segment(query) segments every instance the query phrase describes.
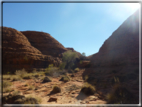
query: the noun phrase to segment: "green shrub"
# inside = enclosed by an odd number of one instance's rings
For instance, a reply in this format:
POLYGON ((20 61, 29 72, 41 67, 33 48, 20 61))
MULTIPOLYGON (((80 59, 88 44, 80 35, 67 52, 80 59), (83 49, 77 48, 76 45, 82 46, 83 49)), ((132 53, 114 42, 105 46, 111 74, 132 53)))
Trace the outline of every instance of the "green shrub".
POLYGON ((62 70, 65 68, 66 63, 64 62, 63 62, 59 65, 59 69, 62 70))
POLYGON ((96 91, 95 87, 88 83, 85 83, 82 88, 81 91, 81 93, 84 93, 86 95, 93 95, 96 91))
POLYGON ((73 52, 70 50, 63 53, 63 59, 62 57, 63 62, 65 65, 67 69, 72 69, 73 65, 74 67, 74 63, 76 59, 77 57, 78 59, 78 54, 75 52, 73 52))

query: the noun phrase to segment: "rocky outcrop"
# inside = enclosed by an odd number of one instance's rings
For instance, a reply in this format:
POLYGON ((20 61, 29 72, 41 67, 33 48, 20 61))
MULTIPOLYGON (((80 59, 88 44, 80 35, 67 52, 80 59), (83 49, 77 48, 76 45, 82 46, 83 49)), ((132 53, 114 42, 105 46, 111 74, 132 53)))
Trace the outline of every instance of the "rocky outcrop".
MULTIPOLYGON (((42 50, 43 48, 40 50, 37 48, 33 46, 33 42, 29 41, 29 39, 22 33, 14 29, 5 27, 2 27, 2 60, 3 66, 2 64, 3 72, 4 73, 5 73, 9 72, 14 73, 15 71, 16 70, 25 68, 26 70, 30 71, 34 68, 43 68, 48 67, 49 64, 55 64, 53 65, 57 66, 61 63, 61 59, 57 57, 53 57, 53 56, 47 54, 42 50)), ((46 34, 44 35, 39 35, 42 36, 46 38, 46 34)), ((41 40, 40 37, 38 38, 39 42, 41 40)), ((32 38, 36 38, 37 35, 34 35, 36 36, 32 38)), ((47 47, 44 47, 45 51, 46 50, 45 48, 47 47)), ((55 39, 51 40, 54 41, 54 40, 55 39)), ((62 48, 61 51, 63 50, 62 48)), ((64 50, 66 50, 65 48, 64 50)), ((37 43, 38 45, 38 42, 37 43)))
MULTIPOLYGON (((91 56, 90 57, 91 63, 91 67, 87 69, 86 70, 83 75, 84 79, 87 74, 88 78, 87 81, 96 86, 97 90, 98 89, 103 91, 101 92, 108 93, 113 89, 109 87, 113 87, 116 84, 121 84, 121 86, 124 86, 128 88, 129 90, 135 97, 132 98, 132 101, 134 101, 129 103, 137 103, 139 102, 138 98, 139 98, 139 53, 139 24, 142 24, 140 23, 139 22, 139 11, 136 11, 133 15, 128 18, 117 30, 113 32, 113 33, 104 43, 100 49, 99 52, 91 56)), ((116 101, 115 103, 121 103, 116 101)))
POLYGON ((46 55, 50 55, 54 57, 61 57, 61 53, 65 52, 66 50, 67 52, 67 49, 55 39, 49 34, 48 33, 33 31, 23 31, 22 33, 27 37, 32 46, 38 49, 42 54, 46 55))

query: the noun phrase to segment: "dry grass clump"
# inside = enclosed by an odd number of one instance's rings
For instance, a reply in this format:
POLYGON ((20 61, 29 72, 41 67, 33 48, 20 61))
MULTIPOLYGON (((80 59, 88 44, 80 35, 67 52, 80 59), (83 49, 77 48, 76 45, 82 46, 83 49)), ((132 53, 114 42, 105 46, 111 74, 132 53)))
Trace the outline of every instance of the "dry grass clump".
POLYGON ((7 88, 3 88, 3 93, 13 92, 12 91, 14 90, 8 87, 7 88))
POLYGON ((25 69, 21 69, 23 70, 16 70, 15 74, 21 77, 22 79, 27 73, 25 69))
POLYGON ((66 82, 70 81, 70 78, 68 76, 64 75, 59 81, 62 81, 66 82))
POLYGON ((11 80, 11 76, 9 75, 3 75, 3 80, 11 80))
POLYGON ((135 104, 135 99, 133 94, 131 93, 133 92, 129 92, 131 91, 126 88, 126 87, 119 84, 115 84, 113 87, 112 91, 109 93, 108 93, 106 97, 108 105, 109 104, 135 104))
POLYGON ((34 90, 36 88, 32 85, 30 85, 29 88, 29 90, 34 90))
POLYGON ((34 77, 37 78, 40 76, 39 74, 35 74, 34 77))
POLYGON ((3 93, 5 93, 13 91, 10 87, 12 84, 11 82, 7 81, 3 81, 2 88, 3 86, 3 93))
POLYGON ((46 68, 45 73, 46 76, 59 76, 59 72, 58 68, 53 66, 53 64, 51 64, 47 67, 49 68, 46 68))
POLYGON ((2 83, 3 88, 6 88, 12 85, 12 83, 8 81, 3 81, 3 85, 2 83))
POLYGON ((18 81, 23 79, 19 76, 14 76, 13 78, 12 76, 12 81, 18 81))
POLYGON ((19 95, 17 92, 16 94, 12 94, 14 95, 10 94, 6 96, 3 96, 2 100, 3 104, 37 104, 41 103, 41 99, 36 97, 37 98, 30 96, 26 97, 22 95, 19 95))
POLYGON ((77 68, 75 68, 74 72, 76 73, 77 72, 81 69, 77 68))
POLYGON ((28 86, 27 82, 24 86, 28 86))
POLYGON ((29 75, 27 74, 22 77, 24 79, 31 79, 33 78, 29 75))
POLYGON ((17 91, 17 90, 13 92, 13 96, 19 95, 20 93, 20 91, 17 91))
POLYGON ((42 100, 41 99, 41 98, 29 96, 27 97, 26 98, 24 102, 24 104, 40 104, 42 100))
POLYGON ((60 93, 61 91, 60 87, 56 86, 54 86, 52 92, 51 90, 51 94, 60 93))
POLYGON ((93 95, 96 91, 95 87, 90 84, 86 82, 85 84, 84 82, 83 88, 82 86, 81 92, 85 94, 86 95, 93 95))

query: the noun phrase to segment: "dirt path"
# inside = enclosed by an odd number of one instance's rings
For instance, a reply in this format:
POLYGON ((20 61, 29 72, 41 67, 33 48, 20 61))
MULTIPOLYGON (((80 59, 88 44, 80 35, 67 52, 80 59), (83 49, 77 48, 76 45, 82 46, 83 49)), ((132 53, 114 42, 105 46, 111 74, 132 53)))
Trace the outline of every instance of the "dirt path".
MULTIPOLYGON (((90 96, 86 97, 86 98, 81 100, 76 97, 79 96, 81 88, 84 82, 84 80, 82 78, 82 74, 84 70, 80 70, 80 71, 74 74, 74 77, 70 77, 71 79, 70 81, 65 83, 65 82, 58 80, 62 77, 52 78, 51 77, 52 82, 45 83, 41 83, 41 81, 36 81, 32 79, 20 81, 17 81, 13 82, 13 89, 19 91, 21 95, 28 96, 36 97, 37 98, 41 99, 41 104, 105 104, 106 102, 98 98, 98 94, 97 94, 90 96), (55 85, 60 87, 61 89, 61 93, 54 94, 52 95, 47 95, 52 91, 52 87, 55 86, 55 85), (48 102, 50 98, 54 98, 58 100, 54 101, 48 102), (28 90, 29 86, 36 88, 37 89, 28 90), (25 85, 26 83, 27 85, 27 86, 25 85)), ((69 73, 68 75, 70 75, 69 73)))

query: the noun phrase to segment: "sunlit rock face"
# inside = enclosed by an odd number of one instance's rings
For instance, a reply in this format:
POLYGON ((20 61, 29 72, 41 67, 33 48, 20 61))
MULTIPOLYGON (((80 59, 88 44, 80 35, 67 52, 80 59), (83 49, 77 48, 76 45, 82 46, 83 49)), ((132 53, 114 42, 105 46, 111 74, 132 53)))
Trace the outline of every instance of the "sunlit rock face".
MULTIPOLYGON (((2 67, 3 73, 7 73, 8 72, 13 73, 17 70, 25 68, 27 71, 32 71, 34 67, 35 68, 43 68, 48 67, 49 64, 53 64, 58 67, 61 62, 61 59, 57 57, 54 57, 54 55, 58 54, 61 52, 66 50, 61 44, 54 40, 54 38, 50 37, 50 42, 48 40, 49 44, 47 48, 45 41, 47 37, 48 35, 46 34, 37 32, 35 35, 31 35, 29 36, 33 36, 33 41, 35 40, 36 41, 37 39, 37 44, 33 44, 35 43, 31 41, 32 38, 28 38, 22 33, 12 28, 2 27, 2 67), (51 52, 53 52, 52 49, 50 52, 49 48, 53 48, 56 47, 55 54, 53 53, 53 56, 51 56, 51 52), (58 44, 60 45, 55 46, 51 46, 56 44, 58 44), (39 42, 42 41, 43 40, 43 43, 40 44, 39 42), (55 44, 50 44, 50 43, 54 43, 55 42, 55 44), (39 34, 39 36, 36 35, 39 34), (39 46, 38 48, 38 42, 39 46), (59 53, 56 52, 59 51, 59 53), (60 48, 57 48, 58 47, 60 48)), ((35 32, 31 33, 34 34, 35 32)))
POLYGON ((48 33, 33 31, 23 31, 22 33, 27 37, 31 44, 33 46, 39 50, 40 50, 42 54, 46 55, 50 55, 54 57, 61 57, 61 53, 65 52, 66 51, 68 50, 60 43, 49 34, 48 33))
MULTIPOLYGON (((113 89, 113 86, 117 84, 121 84, 121 86, 124 86, 128 88, 128 90, 135 96, 132 98, 132 102, 123 102, 132 104, 135 103, 139 103, 139 24, 141 24, 139 21, 139 11, 137 11, 127 19, 118 29, 114 31, 110 37, 106 40, 100 49, 99 52, 91 56, 90 57, 91 63, 91 67, 86 69, 84 73, 83 74, 83 78, 85 79, 86 74, 88 77, 87 81, 92 84, 95 85, 97 90, 101 91, 106 94, 106 93, 110 93, 113 89)), ((117 101, 114 103, 122 103, 117 101)), ((126 98, 128 97, 127 95, 126 98)))

